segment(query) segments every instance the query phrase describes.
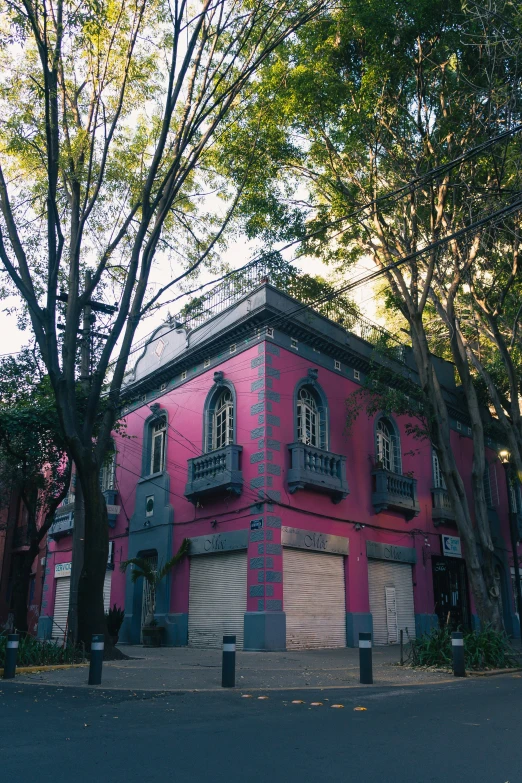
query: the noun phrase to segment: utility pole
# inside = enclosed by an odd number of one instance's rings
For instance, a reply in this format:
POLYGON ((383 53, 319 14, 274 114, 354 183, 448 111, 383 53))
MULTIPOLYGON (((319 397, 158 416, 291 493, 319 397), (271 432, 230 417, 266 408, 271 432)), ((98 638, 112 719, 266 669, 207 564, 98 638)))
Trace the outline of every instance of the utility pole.
MULTIPOLYGON (((76 480, 75 489, 75 500, 70 583, 70 595, 68 617, 68 637, 74 644, 78 637, 78 590, 84 562, 85 520, 85 510, 82 486, 80 481, 76 480)), ((80 371, 80 381, 83 392, 87 396, 90 388, 91 374, 92 339, 93 335, 106 340, 106 335, 91 330, 96 319, 94 311, 99 311, 108 314, 112 314, 117 311, 117 306, 112 306, 90 300, 84 307, 82 328, 80 332, 81 336, 80 371)), ((85 271, 85 290, 91 285, 91 272, 85 271)), ((68 299, 67 293, 61 292, 58 298, 66 303, 68 299)))

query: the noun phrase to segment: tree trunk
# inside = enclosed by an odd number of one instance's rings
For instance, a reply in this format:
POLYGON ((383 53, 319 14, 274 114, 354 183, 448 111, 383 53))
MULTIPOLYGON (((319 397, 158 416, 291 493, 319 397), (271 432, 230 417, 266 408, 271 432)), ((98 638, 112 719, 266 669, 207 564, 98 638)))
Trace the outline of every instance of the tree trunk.
POLYGON ((25 634, 28 632, 28 624, 27 620, 28 610, 28 599, 32 564, 38 551, 34 552, 32 547, 29 551, 13 555, 13 569, 12 606, 14 617, 14 626, 18 633, 25 634))
POLYGON ((81 483, 84 497, 85 519, 84 561, 78 588, 78 641, 83 642, 89 651, 93 634, 104 634, 106 653, 112 654, 112 643, 107 631, 103 601, 103 589, 108 557, 108 523, 106 503, 100 487, 98 467, 89 460, 75 460, 77 475, 81 483))
POLYGON ((451 446, 449 419, 446 404, 435 372, 426 338, 421 316, 410 319, 413 351, 422 387, 430 406, 430 433, 432 442, 437 451, 451 504, 455 514, 458 531, 464 543, 469 582, 475 602, 476 608, 482 627, 489 624, 496 630, 503 630, 503 622, 498 600, 493 599, 488 589, 495 583, 495 572, 492 553, 479 546, 477 539, 463 482, 451 446))

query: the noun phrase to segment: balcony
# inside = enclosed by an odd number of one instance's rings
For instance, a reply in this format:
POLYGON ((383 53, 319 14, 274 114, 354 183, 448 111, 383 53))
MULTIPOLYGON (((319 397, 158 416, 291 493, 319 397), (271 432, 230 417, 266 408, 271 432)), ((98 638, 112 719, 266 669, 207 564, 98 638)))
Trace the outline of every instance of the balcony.
POLYGON ((308 489, 321 492, 329 495, 334 503, 338 503, 348 495, 349 491, 346 475, 346 457, 299 442, 289 444, 291 466, 288 472, 288 484, 290 493, 294 493, 300 489, 308 489))
POLYGON ((431 489, 433 501, 432 516, 433 523, 437 527, 443 524, 455 524, 455 515, 451 505, 447 490, 441 487, 436 487, 431 489))
POLYGON ((240 455, 242 451, 242 446, 232 444, 225 447, 188 460, 188 480, 185 490, 185 497, 195 504, 200 497, 221 493, 228 492, 238 496, 242 493, 243 477, 240 468, 240 455))
POLYGON ((74 503, 70 503, 70 504, 59 507, 55 514, 55 519, 49 530, 49 537, 56 539, 72 533, 74 525, 74 503))
POLYGON ((376 468, 371 472, 374 479, 374 490, 372 494, 372 503, 377 513, 386 510, 391 510, 403 513, 408 520, 418 515, 420 511, 416 490, 417 480, 410 477, 394 473, 383 468, 376 468))

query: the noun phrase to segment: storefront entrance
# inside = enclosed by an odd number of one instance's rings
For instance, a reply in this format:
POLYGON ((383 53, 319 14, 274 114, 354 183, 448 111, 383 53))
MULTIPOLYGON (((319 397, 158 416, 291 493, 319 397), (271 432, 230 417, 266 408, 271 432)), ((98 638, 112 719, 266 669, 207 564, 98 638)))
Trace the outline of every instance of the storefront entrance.
POLYGON ((470 617, 467 578, 464 560, 457 558, 438 556, 433 556, 432 558, 435 610, 441 627, 448 625, 453 630, 470 630, 470 617))

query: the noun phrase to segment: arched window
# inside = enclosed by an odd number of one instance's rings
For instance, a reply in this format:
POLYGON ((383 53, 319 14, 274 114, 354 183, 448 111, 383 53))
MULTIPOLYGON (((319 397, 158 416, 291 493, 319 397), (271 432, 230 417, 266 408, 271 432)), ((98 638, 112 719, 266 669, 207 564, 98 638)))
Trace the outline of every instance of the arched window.
POLYGON ((204 429, 203 440, 205 452, 209 452, 220 449, 235 443, 235 414, 236 402, 234 386, 227 380, 223 378, 223 372, 215 372, 215 385, 210 391, 205 402, 204 429))
POLYGON ((150 474, 162 472, 165 468, 166 440, 166 432, 167 424, 165 416, 161 416, 152 422, 151 427, 150 469, 150 474))
POLYGON ((225 388, 221 393, 217 400, 213 411, 212 420, 212 450, 220 449, 234 442, 234 404, 232 394, 229 388, 225 388))
POLYGON ((313 393, 308 387, 304 386, 298 391, 297 410, 297 440, 309 445, 320 447, 320 414, 318 408, 317 402, 313 393))
POLYGON ((400 451, 400 440, 393 424, 390 419, 383 417, 377 421, 376 430, 376 452, 377 460, 382 464, 383 468, 391 472, 400 474, 402 471, 400 451))
POLYGON ((327 407, 325 396, 316 380, 316 371, 310 370, 307 379, 303 379, 296 387, 295 398, 295 437, 297 442, 301 442, 307 445, 324 450, 328 449, 327 407))

